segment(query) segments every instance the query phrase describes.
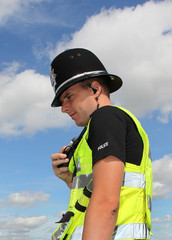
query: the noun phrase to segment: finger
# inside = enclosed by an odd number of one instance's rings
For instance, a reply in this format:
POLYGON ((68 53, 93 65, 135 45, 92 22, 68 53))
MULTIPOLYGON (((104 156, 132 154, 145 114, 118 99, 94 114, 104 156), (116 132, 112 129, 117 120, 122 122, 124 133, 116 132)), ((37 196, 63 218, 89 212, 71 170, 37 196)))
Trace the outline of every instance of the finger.
POLYGON ((54 174, 60 178, 63 178, 66 174, 70 174, 69 173, 68 167, 62 167, 60 168, 54 168, 53 171, 54 169, 54 174))
POLYGON ((64 146, 60 149, 59 153, 63 153, 65 148, 67 147, 65 146, 64 146))
POLYGON ((66 158, 67 157, 66 154, 60 153, 54 153, 56 154, 52 154, 51 157, 52 161, 54 161, 66 158))
POLYGON ((52 164, 53 168, 57 168, 58 166, 59 165, 69 162, 69 160, 70 159, 66 158, 61 159, 63 158, 59 159, 55 159, 57 160, 54 159, 52 162, 52 164))

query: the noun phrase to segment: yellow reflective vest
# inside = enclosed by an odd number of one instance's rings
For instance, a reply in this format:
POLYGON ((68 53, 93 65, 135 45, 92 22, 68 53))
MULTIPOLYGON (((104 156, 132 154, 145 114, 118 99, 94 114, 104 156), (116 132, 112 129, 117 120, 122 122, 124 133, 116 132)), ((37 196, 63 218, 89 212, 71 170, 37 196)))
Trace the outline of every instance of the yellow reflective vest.
MULTIPOLYGON (((124 240, 128 239, 132 240, 137 239, 150 239, 151 221, 152 186, 152 177, 153 179, 151 158, 149 148, 149 141, 147 135, 139 122, 134 115, 133 115, 126 109, 119 107, 122 110, 128 114, 132 118, 136 125, 143 142, 143 151, 141 164, 139 166, 126 162, 125 164, 123 182, 120 195, 120 202, 117 222, 111 240, 119 239, 124 240)), ((90 200, 92 189, 92 153, 87 143, 89 131, 89 123, 87 129, 76 150, 73 157, 70 162, 69 169, 72 173, 75 171, 75 175, 73 178, 71 193, 67 212, 62 218, 58 227, 52 235, 52 240, 81 240, 86 209, 90 200)))

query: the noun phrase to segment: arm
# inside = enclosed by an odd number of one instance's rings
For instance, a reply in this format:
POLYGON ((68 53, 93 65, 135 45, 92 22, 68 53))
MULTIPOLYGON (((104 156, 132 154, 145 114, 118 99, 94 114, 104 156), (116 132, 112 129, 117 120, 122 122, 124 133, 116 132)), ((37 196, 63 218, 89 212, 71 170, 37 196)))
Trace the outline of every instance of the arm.
POLYGON ((63 154, 64 148, 66 147, 64 147, 58 152, 60 153, 56 153, 51 155, 52 163, 52 167, 55 175, 65 182, 68 186, 70 188, 71 188, 72 180, 72 174, 69 170, 68 167, 64 167, 58 168, 57 166, 63 163, 65 163, 69 161, 69 160, 66 155, 67 154, 63 154))
POLYGON ((101 160, 96 163, 93 168, 93 191, 88 208, 87 209, 85 220, 82 240, 110 240, 117 220, 119 203, 121 186, 122 185, 124 168, 124 162, 113 156, 109 156, 101 160))

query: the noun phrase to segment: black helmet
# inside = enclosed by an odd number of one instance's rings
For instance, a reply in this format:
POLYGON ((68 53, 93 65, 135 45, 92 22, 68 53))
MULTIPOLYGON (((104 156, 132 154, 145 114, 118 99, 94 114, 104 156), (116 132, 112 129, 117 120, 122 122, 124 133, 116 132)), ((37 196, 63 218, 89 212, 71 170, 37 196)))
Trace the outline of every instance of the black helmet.
POLYGON ((119 89, 122 85, 122 80, 118 76, 114 75, 108 73, 103 65, 99 59, 90 51, 86 49, 78 48, 70 49, 65 51, 60 54, 53 60, 51 64, 50 75, 51 83, 53 87, 55 93, 55 97, 51 105, 53 107, 57 107, 62 105, 59 99, 60 95, 68 88, 74 84, 81 81, 91 78, 99 76, 107 76, 107 84, 109 87, 110 94, 111 93, 119 89))

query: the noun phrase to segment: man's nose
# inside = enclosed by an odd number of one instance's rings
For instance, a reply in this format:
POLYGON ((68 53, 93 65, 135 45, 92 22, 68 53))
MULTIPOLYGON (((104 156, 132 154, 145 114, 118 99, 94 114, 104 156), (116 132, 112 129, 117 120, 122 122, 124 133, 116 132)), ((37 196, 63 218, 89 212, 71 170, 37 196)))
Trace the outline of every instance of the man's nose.
POLYGON ((66 113, 67 113, 68 109, 68 104, 64 102, 63 101, 61 108, 61 112, 66 113))

